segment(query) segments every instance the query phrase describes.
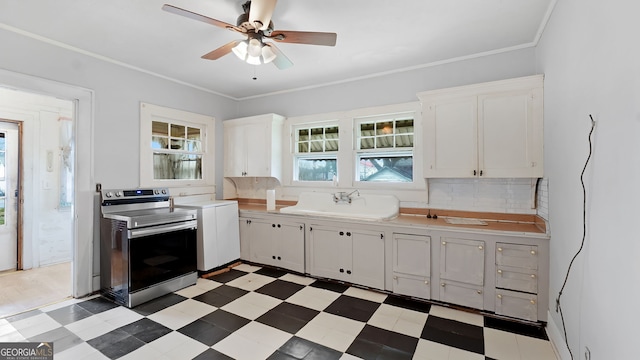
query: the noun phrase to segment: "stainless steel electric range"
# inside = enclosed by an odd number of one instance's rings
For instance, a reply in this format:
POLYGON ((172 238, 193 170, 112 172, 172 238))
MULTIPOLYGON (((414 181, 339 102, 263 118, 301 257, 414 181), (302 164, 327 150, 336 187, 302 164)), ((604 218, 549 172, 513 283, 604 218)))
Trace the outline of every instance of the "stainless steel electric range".
POLYGON ((173 208, 168 188, 101 190, 101 291, 104 296, 112 299, 117 303, 131 308, 155 298, 194 284, 197 279, 197 257, 196 253, 197 231, 197 211, 191 209, 173 208))

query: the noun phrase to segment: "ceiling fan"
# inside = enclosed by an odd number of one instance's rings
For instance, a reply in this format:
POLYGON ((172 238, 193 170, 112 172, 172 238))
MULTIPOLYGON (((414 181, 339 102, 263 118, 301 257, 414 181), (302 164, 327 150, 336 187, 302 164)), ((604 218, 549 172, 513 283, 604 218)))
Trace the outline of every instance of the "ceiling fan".
POLYGON ((330 46, 336 46, 337 33, 275 30, 271 18, 275 8, 277 0, 250 0, 242 5, 244 13, 240 15, 234 25, 199 14, 167 4, 163 5, 162 10, 240 33, 247 37, 243 40, 234 40, 202 56, 203 59, 215 60, 232 52, 242 60, 250 64, 257 65, 273 62, 276 67, 282 70, 290 67, 294 64, 272 42, 264 43, 265 38, 278 42, 330 46))

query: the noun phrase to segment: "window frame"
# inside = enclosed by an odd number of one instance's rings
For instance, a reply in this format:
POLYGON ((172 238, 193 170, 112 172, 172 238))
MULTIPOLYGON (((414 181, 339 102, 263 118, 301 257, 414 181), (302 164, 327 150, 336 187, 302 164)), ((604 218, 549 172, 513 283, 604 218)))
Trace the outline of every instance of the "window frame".
MULTIPOLYGON (((215 186, 215 118, 201 114, 140 102, 140 187, 184 187, 215 186), (154 179, 153 156, 158 151, 165 153, 190 153, 202 155, 202 174, 201 179, 154 179), (158 149, 152 147, 152 121, 157 121, 194 128, 199 128, 201 135, 201 148, 200 152, 184 151, 178 151, 170 149, 158 149)), ((170 132, 167 139, 171 139, 170 132)))
MULTIPOLYGON (((320 186, 326 184, 331 185, 335 181, 331 179, 319 181, 317 180, 299 180, 298 175, 299 175, 298 160, 302 159, 307 160, 321 160, 330 159, 336 161, 336 172, 335 174, 336 182, 339 177, 339 166, 340 162, 339 155, 342 147, 340 129, 341 127, 338 120, 328 120, 324 121, 301 122, 291 126, 291 137, 292 173, 291 180, 292 184, 303 186, 320 186), (334 151, 326 151, 326 138, 322 139, 323 145, 323 151, 319 152, 307 152, 301 153, 298 146, 300 142, 298 138, 299 130, 305 129, 309 129, 309 138, 311 136, 311 129, 318 128, 323 128, 323 138, 327 129, 335 126, 338 130, 338 137, 336 140, 338 144, 338 149, 334 151)), ((308 139, 309 145, 312 142, 311 138, 308 139)))
MULTIPOLYGON (((353 145, 352 162, 353 173, 352 180, 352 187, 356 188, 365 189, 399 190, 420 189, 425 188, 425 181, 422 176, 422 149, 421 136, 422 132, 421 123, 422 122, 419 104, 413 103, 385 107, 366 109, 368 111, 354 112, 351 117, 352 127, 352 141, 353 145), (360 137, 360 125, 367 123, 374 123, 386 121, 399 121, 403 118, 413 118, 413 147, 396 147, 365 149, 361 149, 360 137), (411 152, 412 162, 412 181, 408 182, 393 182, 363 181, 359 180, 360 161, 361 157, 380 156, 382 157, 387 156, 391 157, 400 156, 411 152)), ((394 129, 393 137, 395 137, 402 134, 396 134, 394 129)))

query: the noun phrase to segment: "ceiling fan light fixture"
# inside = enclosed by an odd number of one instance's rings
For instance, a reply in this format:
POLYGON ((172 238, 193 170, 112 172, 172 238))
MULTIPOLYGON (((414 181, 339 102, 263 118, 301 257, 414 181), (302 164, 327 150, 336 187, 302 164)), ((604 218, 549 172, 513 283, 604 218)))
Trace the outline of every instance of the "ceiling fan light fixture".
POLYGON ((256 56, 251 56, 250 53, 247 57, 246 61, 248 64, 255 65, 260 65, 262 64, 260 56, 254 57, 256 56))
POLYGON ((240 60, 245 61, 247 60, 248 50, 248 40, 244 40, 244 41, 239 42, 236 46, 232 48, 232 51, 240 60))
POLYGON ((262 48, 262 53, 263 63, 269 63, 273 61, 276 57, 276 55, 268 44, 265 44, 262 48))

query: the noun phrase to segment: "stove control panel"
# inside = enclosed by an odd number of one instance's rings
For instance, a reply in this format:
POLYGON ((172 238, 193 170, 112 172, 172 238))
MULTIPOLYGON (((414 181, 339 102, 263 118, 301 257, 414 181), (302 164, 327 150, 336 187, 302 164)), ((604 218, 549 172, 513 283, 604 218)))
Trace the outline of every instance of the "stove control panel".
POLYGON ((123 199, 146 198, 169 197, 169 188, 151 188, 149 189, 137 189, 123 190, 119 189, 113 190, 101 190, 102 199, 123 199))

